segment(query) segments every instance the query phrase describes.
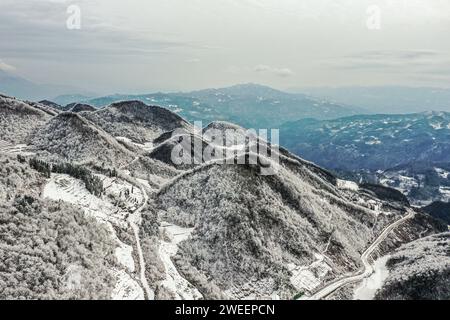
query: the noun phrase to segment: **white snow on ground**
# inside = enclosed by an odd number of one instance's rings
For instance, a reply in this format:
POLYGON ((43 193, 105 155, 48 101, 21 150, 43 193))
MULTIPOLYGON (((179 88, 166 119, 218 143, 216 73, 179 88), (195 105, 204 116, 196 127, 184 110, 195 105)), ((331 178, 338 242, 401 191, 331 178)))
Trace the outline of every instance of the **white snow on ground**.
POLYGON ((169 240, 160 242, 159 253, 161 259, 165 267, 166 273, 166 278, 161 284, 175 294, 177 300, 197 300, 203 297, 200 292, 185 279, 181 276, 173 263, 171 259, 177 252, 179 243, 189 238, 194 228, 184 228, 164 222, 161 222, 161 229, 165 234, 169 240))
POLYGON ((116 207, 111 203, 101 198, 96 197, 87 190, 83 182, 65 174, 52 174, 50 180, 44 188, 43 197, 58 201, 61 200, 81 207, 84 209, 85 213, 96 218, 99 222, 110 222, 116 225, 125 227, 127 226, 126 219, 128 212, 116 207))
POLYGON ((122 137, 119 136, 114 138, 116 138, 116 140, 121 141, 126 143, 131 144, 145 151, 150 151, 154 148, 153 143, 149 142, 142 144, 136 143, 129 139, 130 138, 122 137))
POLYGON ((366 200, 368 199, 361 198, 356 202, 360 205, 369 209, 373 211, 374 214, 378 216, 378 215, 382 214, 386 215, 390 215, 393 213, 391 212, 386 210, 382 210, 382 202, 372 199, 366 200))
MULTIPOLYGON (((161 186, 171 180, 169 179, 171 178, 165 178, 157 176, 158 175, 149 174, 148 178, 151 179, 152 182, 160 186, 161 186)), ((148 181, 145 183, 148 184, 148 181)))
POLYGON ((446 202, 444 201, 450 201, 450 188, 448 187, 439 187, 439 190, 441 194, 442 200, 442 201, 446 202))
POLYGON ((439 168, 434 168, 435 170, 441 178, 446 179, 449 177, 450 173, 450 172, 447 171, 443 169, 439 168))
POLYGON ((372 140, 370 140, 365 142, 366 145, 377 145, 382 143, 381 141, 376 138, 372 140))
POLYGON ((121 242, 120 241, 120 246, 116 248, 115 253, 115 255, 119 263, 125 267, 126 267, 129 272, 134 272, 135 270, 135 265, 133 257, 133 249, 132 247, 121 242))
POLYGON ((379 180, 379 182, 381 185, 389 187, 389 186, 393 186, 395 184, 395 180, 390 178, 383 178, 379 180))
MULTIPOLYGON (((133 257, 133 248, 121 242, 117 237, 113 225, 120 226, 125 228, 129 225, 126 220, 130 211, 116 207, 109 201, 107 195, 101 198, 93 195, 87 190, 83 182, 65 174, 52 174, 50 179, 44 188, 43 197, 58 201, 61 200, 82 207, 86 215, 94 217, 97 221, 106 225, 110 231, 112 237, 117 242, 118 246, 115 251, 115 255, 119 263, 126 270, 114 270, 113 272, 117 279, 116 286, 113 292, 112 299, 143 299, 144 295, 143 291, 136 280, 133 279, 127 272, 135 272, 135 263, 133 257)), ((104 176, 104 185, 107 189, 106 192, 110 194, 120 194, 124 189, 129 187, 126 182, 118 183, 116 179, 108 178, 104 176)), ((128 200, 126 207, 135 207, 135 198, 130 197, 123 200, 128 200)), ((138 188, 134 188, 136 196, 142 192, 138 188)), ((140 198, 144 199, 141 193, 140 198)))
POLYGON ((112 298, 114 300, 144 300, 144 293, 142 289, 135 280, 132 279, 129 274, 128 274, 123 270, 117 270, 115 273, 117 280, 115 288, 113 289, 112 298))
POLYGON ((76 290, 80 288, 81 287, 82 279, 82 270, 83 270, 80 266, 75 264, 72 264, 67 267, 66 272, 64 276, 65 280, 65 285, 67 289, 72 290, 76 290))
MULTIPOLYGON (((376 215, 379 215, 382 211, 381 212, 382 207, 382 203, 378 201, 371 199, 367 201, 367 204, 370 209, 373 210, 376 215)), ((389 215, 389 212, 385 211, 382 212, 388 215, 389 215)))
POLYGON ((14 145, 8 142, 1 140, 0 141, 0 152, 2 152, 8 154, 14 154, 12 155, 19 154, 25 156, 31 156, 35 154, 35 153, 29 151, 29 146, 24 144, 22 144, 14 145))
POLYGON ((389 272, 386 266, 387 260, 388 262, 389 256, 384 256, 374 262, 373 266, 374 272, 370 277, 366 278, 361 282, 360 286, 355 289, 353 298, 356 300, 372 300, 375 296, 376 292, 383 284, 385 280, 388 276, 389 272))
POLYGON ((443 123, 441 122, 437 123, 430 123, 430 126, 434 128, 432 129, 438 130, 443 129, 443 123))
POLYGON ((415 178, 406 176, 403 175, 398 173, 393 173, 395 174, 387 174, 387 179, 381 179, 380 182, 382 185, 395 188, 405 194, 409 193, 411 189, 419 186, 419 183, 415 178))
POLYGON ((288 267, 292 274, 290 280, 292 285, 299 291, 306 290, 311 291, 320 286, 324 278, 332 269, 324 260, 324 256, 320 254, 316 254, 316 259, 313 263, 308 266, 297 266, 293 264, 289 264, 288 267))
POLYGON ((147 180, 136 178, 137 181, 141 184, 151 189, 153 189, 153 188, 150 184, 148 180, 147 180))
POLYGON ((350 181, 343 180, 337 179, 337 186, 339 189, 343 189, 357 191, 359 190, 359 187, 357 183, 350 181))
POLYGON ((120 199, 125 206, 123 209, 125 209, 128 211, 135 211, 144 200, 142 192, 139 188, 135 187, 131 184, 126 181, 115 178, 111 178, 100 174, 96 174, 96 176, 102 179, 106 194, 112 196, 116 199, 120 199))

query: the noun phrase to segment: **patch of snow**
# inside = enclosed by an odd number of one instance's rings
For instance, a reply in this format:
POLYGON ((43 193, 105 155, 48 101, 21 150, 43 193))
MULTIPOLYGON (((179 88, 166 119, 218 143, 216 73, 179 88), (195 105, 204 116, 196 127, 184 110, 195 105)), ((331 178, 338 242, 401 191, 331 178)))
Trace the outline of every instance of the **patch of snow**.
POLYGON ((14 145, 5 141, 0 140, 0 152, 2 152, 8 154, 12 154, 14 155, 19 154, 23 156, 33 156, 35 153, 29 151, 29 146, 24 144, 22 144, 14 145))
POLYGON ((366 145, 376 145, 381 144, 381 141, 377 139, 373 139, 375 140, 370 140, 365 142, 366 145))
POLYGON ((171 259, 177 252, 179 243, 189 238, 194 229, 195 228, 186 228, 163 222, 161 224, 161 230, 170 240, 160 242, 159 253, 161 259, 165 267, 166 273, 166 277, 161 285, 165 287, 175 294, 177 300, 197 300, 203 297, 200 292, 185 279, 181 276, 173 263, 171 259))
MULTIPOLYGON (((145 297, 143 290, 136 281, 132 279, 128 272, 132 273, 135 272, 135 263, 133 257, 133 248, 121 242, 116 235, 113 224, 126 229, 129 225, 126 219, 132 217, 131 213, 145 198, 142 192, 139 188, 134 188, 133 193, 128 196, 124 197, 124 190, 130 190, 131 186, 128 182, 96 174, 103 179, 106 195, 102 197, 97 197, 91 194, 86 188, 83 182, 68 175, 62 174, 53 174, 44 188, 43 197, 58 201, 61 200, 78 206, 83 209, 86 215, 94 217, 99 222, 104 224, 110 231, 111 237, 115 240, 118 245, 115 251, 115 255, 119 263, 124 269, 121 270, 117 269, 113 270, 117 280, 112 297, 114 299, 144 299, 145 297), (117 207, 109 201, 112 194, 117 200, 118 196, 125 204, 124 208, 117 207)), ((149 300, 153 297, 149 294, 149 300)))
POLYGON ((344 189, 348 190, 357 191, 359 190, 359 187, 357 183, 350 181, 345 180, 337 179, 337 187, 340 189, 344 189))
POLYGON ((435 170, 441 178, 447 179, 449 177, 450 173, 450 172, 446 171, 446 170, 439 168, 434 168, 435 170))
POLYGON ((81 288, 82 278, 82 273, 83 269, 79 266, 74 264, 70 264, 72 265, 69 265, 64 276, 66 288, 69 290, 76 290, 80 288, 81 288))
POLYGON ((125 267, 129 272, 134 272, 135 270, 135 264, 132 253, 133 253, 133 249, 132 246, 127 245, 121 242, 119 247, 117 247, 115 251, 115 255, 119 263, 125 267))
POLYGON ((401 173, 403 172, 396 172, 392 173, 387 173, 385 178, 380 179, 380 183, 385 186, 394 188, 398 190, 404 194, 408 194, 411 190, 411 189, 419 186, 419 182, 413 177, 406 176, 401 173))
POLYGON ((430 123, 430 126, 433 127, 434 130, 439 130, 443 129, 443 125, 440 121, 439 123, 430 123))
POLYGON ((356 300, 372 300, 375 296, 377 290, 381 288, 384 282, 388 276, 389 272, 386 266, 386 262, 387 262, 390 256, 385 256, 375 261, 373 267, 374 271, 372 275, 364 279, 360 285, 360 286, 355 289, 353 299, 356 300))
POLYGON ((143 144, 138 143, 134 142, 130 139, 126 137, 117 136, 116 139, 116 140, 121 141, 125 143, 133 145, 147 152, 153 150, 154 147, 152 142, 147 142, 143 144))
POLYGON ((297 266, 293 264, 289 264, 288 267, 292 275, 290 279, 291 284, 299 291, 304 290, 312 291, 316 288, 321 285, 323 279, 332 269, 324 260, 324 256, 320 254, 316 254, 316 259, 313 263, 308 266, 297 266))
POLYGON ((104 199, 96 197, 87 190, 83 182, 65 174, 52 174, 49 182, 44 186, 43 197, 58 201, 61 200, 82 207, 87 215, 92 216, 100 222, 110 222, 119 226, 126 227, 125 218, 128 212, 117 207, 104 199))
POLYGON ((442 197, 442 201, 449 201, 450 199, 450 187, 441 187, 443 186, 439 187, 439 192, 440 192, 442 197))
POLYGON ((149 188, 152 189, 152 187, 149 182, 149 181, 144 179, 136 178, 136 179, 140 184, 144 185, 149 188))
POLYGON ((378 201, 371 199, 366 202, 369 208, 374 211, 375 214, 378 215, 383 211, 381 211, 382 205, 382 203, 378 201))

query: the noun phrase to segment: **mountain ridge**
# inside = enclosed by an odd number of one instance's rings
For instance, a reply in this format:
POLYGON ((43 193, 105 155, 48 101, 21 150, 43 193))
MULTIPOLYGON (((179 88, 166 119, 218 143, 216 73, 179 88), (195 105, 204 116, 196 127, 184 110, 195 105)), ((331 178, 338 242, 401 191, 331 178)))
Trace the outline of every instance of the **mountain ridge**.
POLYGON ((200 90, 189 92, 156 93, 136 95, 118 94, 73 102, 86 103, 101 108, 120 101, 137 100, 146 103, 160 105, 180 115, 190 121, 202 121, 206 122, 217 121, 229 121, 248 128, 267 128, 281 125, 285 121, 313 116, 323 119, 327 119, 365 112, 357 107, 350 107, 331 103, 300 94, 288 93, 265 86, 253 84, 245 84, 222 88, 200 90))
MULTIPOLYGON (((43 185, 43 191, 35 196, 39 198, 67 202, 102 224, 106 224, 105 232, 114 242, 112 246, 117 264, 111 265, 105 262, 102 271, 112 277, 102 285, 102 296, 171 299, 230 299, 291 298, 299 294, 312 295, 315 290, 347 273, 356 273, 362 265, 361 255, 385 229, 404 217, 412 209, 402 197, 388 197, 389 189, 376 189, 340 179, 327 170, 263 139, 245 140, 244 148, 251 143, 271 149, 267 154, 255 154, 257 162, 249 162, 253 154, 252 148, 233 149, 232 163, 219 159, 205 160, 186 166, 172 166, 171 152, 181 137, 193 137, 201 143, 202 151, 206 146, 226 149, 207 135, 208 129, 217 129, 221 135, 232 127, 238 136, 246 131, 243 127, 224 122, 214 122, 199 131, 174 112, 137 101, 121 102, 100 110, 79 113, 61 112, 53 116, 25 102, 3 98, 5 103, 14 105, 23 103, 33 113, 44 117, 40 126, 34 131, 26 153, 17 145, 5 148, 0 145, 0 154, 16 158, 22 168, 14 172, 21 177, 27 169, 35 172, 43 185), (95 193, 86 188, 89 182, 96 182, 95 193), (46 169, 54 165, 59 169, 55 172, 46 169)), ((395 246, 441 230, 443 226, 428 215, 418 213, 403 226, 399 237, 396 232, 376 253, 390 253, 395 246)), ((8 189, 10 170, 0 168, 0 190, 8 189)), ((183 152, 190 152, 195 145, 192 140, 183 146, 183 152)), ((23 207, 16 193, 6 207, 16 203, 23 207)), ((87 284, 91 282, 91 269, 85 272, 87 284)), ((28 128, 31 119, 23 118, 23 126, 28 128)), ((72 268, 64 266, 62 271, 72 273, 72 268)), ((1 108, 7 115, 13 108, 1 108)), ((104 258, 96 256, 96 264, 104 258)), ((1 125, 6 118, 0 117, 1 125)), ((19 215, 16 219, 26 220, 19 215)))

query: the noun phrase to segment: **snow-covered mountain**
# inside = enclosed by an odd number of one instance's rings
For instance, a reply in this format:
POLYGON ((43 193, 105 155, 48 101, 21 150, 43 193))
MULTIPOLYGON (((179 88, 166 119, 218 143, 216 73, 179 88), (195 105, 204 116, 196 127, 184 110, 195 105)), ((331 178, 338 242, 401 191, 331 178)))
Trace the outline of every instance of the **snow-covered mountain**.
POLYGON ((387 265, 390 272, 385 282, 376 295, 376 299, 391 300, 450 300, 450 232, 434 235, 408 243, 397 250, 388 260, 387 265))
POLYGON ((426 205, 433 201, 448 201, 450 181, 448 176, 450 159, 450 113, 440 112, 425 112, 416 114, 398 115, 372 115, 348 117, 329 121, 319 121, 310 119, 284 124, 280 130, 280 140, 282 144, 298 155, 340 173, 343 177, 359 182, 376 183, 395 188, 403 192, 415 204, 426 205))
MULTIPOLYGON (((223 136, 231 128, 237 137, 246 132, 243 128, 226 122, 214 122, 201 131, 170 110, 134 101, 115 103, 101 110, 74 112, 45 112, 43 107, 54 108, 47 104, 33 103, 2 97, 0 108, 0 134, 0 199, 4 200, 0 208, 2 235, 0 245, 4 272, 0 273, 0 298, 65 298, 158 299, 277 298, 288 299, 313 296, 334 282, 368 268, 367 254, 385 255, 406 242, 446 230, 447 226, 421 211, 414 211, 405 199, 389 189, 342 180, 326 170, 262 139, 245 139, 242 146, 220 145, 207 134, 211 128, 223 136), (172 158, 175 146, 177 155, 198 154, 193 151, 214 150, 214 159, 206 161, 202 156, 188 165, 177 165, 172 158), (269 148, 268 154, 255 154, 253 146, 269 148), (231 151, 231 161, 222 161, 223 151, 231 151), (40 277, 25 277, 32 268, 40 277), (21 255, 25 263, 12 264, 21 255), (31 242, 26 240, 29 234, 33 235, 31 242)), ((343 285, 332 292, 346 291, 347 286, 343 285)))
POLYGON ((450 163, 418 162, 412 162, 412 163, 401 165, 385 170, 379 170, 375 171, 367 170, 362 170, 351 172, 346 171, 339 173, 345 178, 362 183, 363 182, 374 183, 397 189, 407 196, 409 200, 412 204, 422 206, 427 205, 435 201, 441 201, 448 202, 450 199, 450 163))
POLYGON ((341 105, 321 99, 315 99, 305 95, 287 93, 265 86, 253 84, 244 84, 225 88, 211 89, 189 92, 167 93, 158 93, 138 95, 128 95, 118 94, 91 99, 76 99, 71 102, 82 102, 101 108, 116 102, 132 100, 137 100, 147 104, 158 105, 162 106, 190 121, 202 121, 206 124, 213 121, 229 121, 248 128, 276 128, 286 121, 292 121, 312 117, 319 119, 331 119, 363 113, 367 113, 360 108, 341 105))
POLYGON ((191 128, 190 124, 178 115, 158 106, 151 106, 139 101, 127 101, 114 103, 107 107, 96 112, 84 113, 81 115, 114 136, 126 137, 136 142, 148 142, 153 140, 163 133, 178 128, 191 128))
POLYGON ((77 103, 76 103, 72 105, 69 105, 70 107, 69 111, 72 112, 76 113, 83 112, 91 112, 96 111, 96 108, 87 104, 77 103))
POLYGON ((9 142, 13 142, 16 144, 25 143, 31 139, 31 135, 40 127, 42 126, 51 119, 52 115, 23 101, 5 96, 0 96, 0 109, 1 123, 0 132, 1 140, 9 142))
POLYGON ((64 112, 53 118, 35 133, 31 143, 33 147, 39 155, 47 158, 51 158, 55 157, 65 161, 81 163, 91 162, 96 163, 109 163, 117 165, 123 164, 133 158, 133 154, 110 135, 87 120, 78 114, 70 112, 64 112))
POLYGON ((384 170, 413 162, 450 162, 450 113, 440 112, 425 112, 416 114, 396 115, 363 115, 324 121, 309 119, 288 123, 280 127, 280 140, 282 144, 296 154, 330 169, 349 170, 369 169, 374 170, 384 170))

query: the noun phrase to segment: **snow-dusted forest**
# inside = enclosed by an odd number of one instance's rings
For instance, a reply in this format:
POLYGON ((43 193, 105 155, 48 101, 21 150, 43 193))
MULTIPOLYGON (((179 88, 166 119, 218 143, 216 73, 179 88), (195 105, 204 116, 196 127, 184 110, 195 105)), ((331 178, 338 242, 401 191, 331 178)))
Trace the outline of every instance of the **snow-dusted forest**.
POLYGON ((444 235, 406 243, 447 230, 446 224, 410 207, 406 198, 392 196, 389 188, 358 184, 340 179, 323 169, 265 141, 256 140, 257 146, 269 148, 276 158, 261 154, 255 155, 256 162, 247 161, 253 156, 249 140, 244 139, 243 154, 232 148, 231 162, 205 161, 194 152, 197 145, 202 152, 217 147, 203 132, 212 128, 219 131, 234 129, 239 136, 246 130, 230 123, 218 122, 210 124, 202 131, 169 110, 135 101, 117 103, 99 110, 84 105, 68 111, 52 103, 32 103, 0 96, 0 299, 279 299, 308 298, 327 289, 332 283, 346 283, 325 296, 330 299, 354 297, 352 290, 358 283, 347 283, 341 279, 366 272, 376 258, 390 254, 386 284, 377 294, 377 298, 418 298, 422 292, 396 294, 412 280, 403 283, 398 274, 410 274, 410 280, 422 275, 405 263, 421 250, 428 253, 421 266, 435 270, 439 277, 447 277, 449 267, 443 250, 449 249, 444 235), (180 165, 172 161, 172 150, 177 145, 180 154, 193 156, 197 161, 180 165), (268 175, 264 174, 268 168, 277 168, 268 175), (427 249, 433 242, 438 249, 427 249))

